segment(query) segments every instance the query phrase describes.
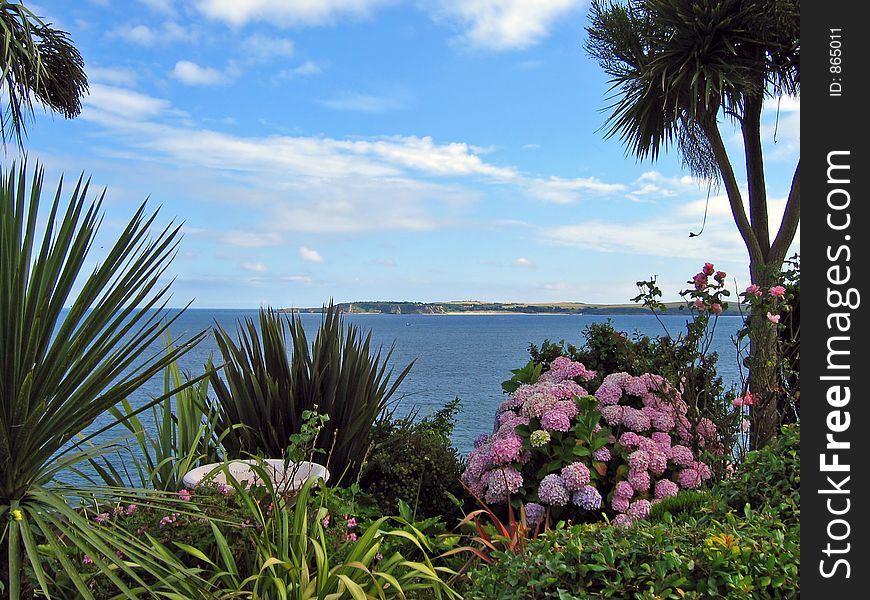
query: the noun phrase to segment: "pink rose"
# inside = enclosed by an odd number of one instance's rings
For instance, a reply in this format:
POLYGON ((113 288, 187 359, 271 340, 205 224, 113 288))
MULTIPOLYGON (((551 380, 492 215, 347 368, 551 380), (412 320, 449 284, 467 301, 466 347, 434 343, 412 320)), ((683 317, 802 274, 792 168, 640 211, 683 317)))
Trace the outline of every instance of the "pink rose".
POLYGON ((750 429, 751 424, 749 420, 747 419, 743 419, 741 423, 741 430, 744 432, 748 432, 750 429))
POLYGON ((712 312, 717 315, 721 314, 723 312, 723 308, 721 304, 719 303, 713 303, 710 308, 711 312, 712 312))
POLYGON ((779 314, 775 315, 774 315, 769 312, 768 312, 766 316, 768 320, 769 321, 774 324, 778 324, 780 322, 780 318, 781 318, 779 314))
POLYGON ((786 290, 783 286, 775 286, 771 287, 769 291, 772 296, 780 298, 784 297, 786 290))
POLYGON ((762 294, 761 290, 758 285, 754 284, 753 284, 746 288, 746 294, 753 295, 757 296, 755 297, 760 297, 762 294))
POLYGON ((737 397, 732 400, 732 405, 735 407, 742 407, 743 405, 743 398, 741 397, 737 397))
POLYGON ((705 304, 703 300, 699 298, 694 300, 694 306, 697 310, 702 311, 706 310, 705 309, 705 304))
POLYGON ((753 394, 749 391, 747 391, 743 398, 743 405, 748 406, 752 406, 754 402, 754 398, 753 394))
POLYGON ((721 284, 725 279, 727 277, 727 273, 723 271, 717 271, 714 277, 715 280, 721 284))
POLYGON ((713 274, 715 271, 714 266, 712 263, 706 262, 703 268, 703 273, 708 276, 713 274))

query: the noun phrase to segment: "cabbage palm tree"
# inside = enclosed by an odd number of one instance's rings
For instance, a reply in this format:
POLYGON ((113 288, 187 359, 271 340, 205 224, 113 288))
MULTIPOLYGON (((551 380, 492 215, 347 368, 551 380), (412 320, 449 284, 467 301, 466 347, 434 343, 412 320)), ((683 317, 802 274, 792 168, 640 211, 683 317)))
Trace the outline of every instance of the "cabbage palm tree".
MULTIPOLYGON (((611 78, 613 94, 608 136, 619 135, 630 153, 641 159, 654 159, 674 145, 693 174, 724 186, 736 226, 748 250, 752 282, 767 288, 782 266, 800 220, 800 162, 795 169, 783 217, 775 237, 771 241, 760 120, 765 97, 799 94, 799 0, 629 0, 623 3, 598 0, 592 6, 587 49, 611 78), (737 124, 742 134, 748 194, 748 214, 720 126, 737 124)), ((765 446, 778 431, 775 354, 776 332, 760 313, 750 317, 750 388, 757 399, 754 409, 754 445, 765 446)))
POLYGON ((67 118, 73 118, 81 112, 81 98, 88 88, 82 57, 69 39, 67 33, 53 28, 20 3, 0 0, 0 36, 2 77, 0 77, 0 95, 3 105, 0 109, 0 139, 4 143, 14 139, 20 146, 26 133, 25 121, 33 115, 33 98, 45 107, 59 113, 67 118))
POLYGON ((24 164, 17 171, 14 164, 8 172, 0 171, 0 560, 0 596, 17 600, 21 593, 22 558, 28 560, 41 590, 50 597, 51 577, 42 567, 40 544, 50 549, 84 598, 93 597, 62 550, 61 541, 92 557, 122 592, 129 591, 119 573, 145 586, 130 564, 115 556, 119 549, 140 566, 152 565, 163 578, 174 576, 119 532, 96 527, 66 502, 71 499, 92 497, 97 489, 59 484, 55 475, 101 452, 98 445, 81 451, 80 434, 99 417, 192 347, 202 336, 195 336, 166 351, 152 349, 173 321, 162 318, 168 297, 168 284, 160 282, 178 244, 179 226, 171 224, 152 237, 148 232, 157 217, 140 207, 96 265, 92 252, 102 219, 100 212, 102 197, 88 203, 88 184, 80 178, 64 208, 61 181, 45 215, 38 215, 44 173, 39 167, 29 182, 24 164))

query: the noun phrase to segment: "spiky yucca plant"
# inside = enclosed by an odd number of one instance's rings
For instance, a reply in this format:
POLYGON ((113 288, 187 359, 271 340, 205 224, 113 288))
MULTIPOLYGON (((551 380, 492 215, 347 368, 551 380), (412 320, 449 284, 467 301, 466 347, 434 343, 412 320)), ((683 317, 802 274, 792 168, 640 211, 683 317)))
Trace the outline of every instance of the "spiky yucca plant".
POLYGON ((282 456, 291 435, 299 431, 303 412, 307 410, 330 416, 317 442, 323 452, 314 459, 326 463, 337 479, 354 480, 358 474, 368 446, 369 431, 376 418, 384 412, 391 398, 412 367, 411 362, 393 379, 393 370, 388 368, 393 349, 372 351, 371 331, 364 335, 357 326, 345 323, 337 308, 331 304, 324 311, 318 333, 310 346, 299 315, 283 316, 272 309, 260 309, 258 328, 250 318, 240 325, 237 340, 219 326, 214 331, 225 364, 221 375, 213 375, 211 382, 220 415, 217 430, 229 455, 237 457, 247 453, 260 453, 272 458, 282 456), (290 336, 290 348, 286 341, 287 331, 290 336))
MULTIPOLYGON (((92 557, 126 596, 132 594, 122 576, 138 585, 147 585, 135 568, 153 568, 153 576, 167 582, 175 576, 154 557, 140 552, 125 562, 115 552, 128 550, 130 536, 93 525, 67 502, 116 492, 101 488, 55 484, 55 475, 107 449, 98 445, 82 450, 76 439, 95 420, 196 344, 202 335, 185 340, 173 349, 145 355, 146 350, 160 339, 173 320, 162 319, 169 286, 159 283, 177 247, 179 227, 171 224, 152 237, 148 234, 157 214, 147 214, 143 203, 96 266, 91 266, 93 246, 100 227, 102 196, 88 203, 88 183, 80 178, 64 208, 61 181, 45 215, 39 215, 44 171, 38 167, 28 186, 27 167, 13 167, 7 172, 0 171, 0 564, 0 579, 7 582, 0 594, 16 600, 22 595, 22 559, 28 560, 42 593, 50 597, 52 576, 43 569, 38 544, 43 544, 58 557, 65 557, 63 545, 74 545, 92 557)), ((83 598, 92 598, 73 564, 64 558, 59 561, 83 598)))

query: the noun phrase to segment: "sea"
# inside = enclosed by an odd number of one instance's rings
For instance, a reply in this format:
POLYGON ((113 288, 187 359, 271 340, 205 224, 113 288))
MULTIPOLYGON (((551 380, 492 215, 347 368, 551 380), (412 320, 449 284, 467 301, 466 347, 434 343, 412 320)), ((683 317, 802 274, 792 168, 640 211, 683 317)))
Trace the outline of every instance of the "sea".
MULTIPOLYGON (((665 335, 666 330, 673 336, 685 331, 687 314, 676 312, 656 317, 646 314, 584 315, 481 314, 427 315, 349 314, 344 319, 371 333, 374 347, 394 348, 390 362, 396 374, 413 360, 413 366, 394 398, 398 402, 396 414, 403 416, 415 411, 421 416, 431 414, 456 397, 461 398, 462 406, 453 435, 454 446, 464 454, 471 450, 476 435, 491 432, 496 409, 505 397, 500 383, 511 377, 511 369, 522 367, 529 359, 529 344, 541 345, 544 340, 561 341, 580 347, 584 344, 583 330, 591 324, 610 320, 615 329, 630 334, 638 333, 654 337, 665 335)), ((176 342, 217 325, 233 333, 246 318, 257 322, 258 310, 188 309, 178 316, 169 331, 176 342)), ((718 371, 727 386, 740 384, 740 373, 734 339, 742 324, 741 316, 722 316, 717 319, 710 350, 719 353, 718 371)), ((179 360, 180 367, 191 375, 201 374, 209 357, 220 363, 220 353, 210 332, 201 343, 179 360)), ((163 377, 156 377, 141 388, 129 399, 135 407, 163 393, 163 377)), ((315 335, 321 321, 320 314, 300 314, 309 341, 315 335)), ((98 428, 111 420, 105 414, 88 429, 98 428)), ((141 417, 146 426, 151 412, 147 411, 141 417)))

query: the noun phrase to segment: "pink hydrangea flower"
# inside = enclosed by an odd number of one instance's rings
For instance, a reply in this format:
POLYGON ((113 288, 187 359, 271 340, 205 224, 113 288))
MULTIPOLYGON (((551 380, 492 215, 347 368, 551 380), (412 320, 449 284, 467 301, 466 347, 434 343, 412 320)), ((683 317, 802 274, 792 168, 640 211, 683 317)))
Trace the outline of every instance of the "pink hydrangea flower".
POLYGON ((493 464, 505 464, 510 463, 518 459, 522 449, 522 438, 512 430, 509 435, 497 438, 492 442, 489 453, 490 459, 493 464))
POLYGON ((611 506, 616 512, 623 513, 627 510, 630 504, 630 499, 622 496, 614 495, 611 500, 611 506))
POLYGON ((561 475, 563 481, 568 491, 575 491, 580 489, 590 481, 590 472, 587 466, 581 462, 574 462, 562 468, 561 475))
POLYGON ((627 511, 627 514, 636 520, 644 519, 649 516, 650 508, 650 501, 642 498, 631 503, 627 511))
POLYGON ((692 463, 694 459, 694 455, 691 449, 682 445, 676 445, 669 448, 668 457, 671 462, 676 465, 688 465, 692 463))
POLYGON ((564 412, 555 408, 545 413, 540 419, 541 427, 547 430, 552 431, 566 432, 570 429, 571 425, 570 419, 565 412, 564 412))
POLYGON ((633 497, 635 490, 628 481, 619 481, 615 487, 614 496, 629 499, 633 497))
POLYGON ((671 480, 663 479, 656 482, 655 489, 655 498, 660 500, 666 497, 677 495, 679 491, 679 486, 671 480))
POLYGON ((645 470, 640 470, 630 469, 628 477, 628 482, 636 492, 643 493, 649 490, 651 483, 651 479, 649 473, 645 470))
POLYGON ((541 482, 538 489, 538 496, 542 503, 555 506, 563 506, 570 500, 570 495, 563 479, 558 474, 549 474, 544 477, 541 482))
POLYGON ((603 462, 607 462, 611 460, 611 454, 610 449, 606 447, 603 447, 598 450, 592 453, 592 458, 597 461, 603 462))
POLYGON ((631 469, 641 471, 645 471, 649 465, 649 453, 644 450, 636 450, 629 455, 628 460, 628 464, 631 469))
POLYGON ((630 515, 624 513, 616 515, 612 522, 614 526, 623 527, 629 527, 633 525, 634 521, 630 515))
POLYGON ((688 489, 696 489, 700 487, 702 483, 701 475, 694 468, 686 468, 679 472, 678 477, 678 482, 681 487, 688 489))

